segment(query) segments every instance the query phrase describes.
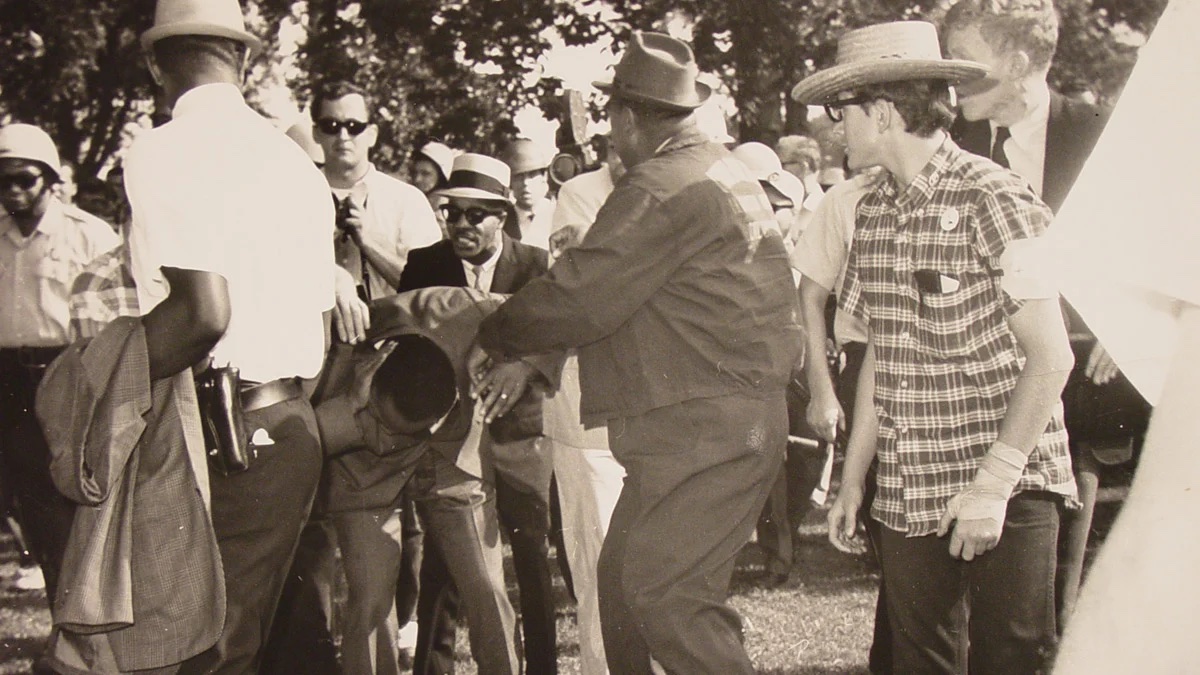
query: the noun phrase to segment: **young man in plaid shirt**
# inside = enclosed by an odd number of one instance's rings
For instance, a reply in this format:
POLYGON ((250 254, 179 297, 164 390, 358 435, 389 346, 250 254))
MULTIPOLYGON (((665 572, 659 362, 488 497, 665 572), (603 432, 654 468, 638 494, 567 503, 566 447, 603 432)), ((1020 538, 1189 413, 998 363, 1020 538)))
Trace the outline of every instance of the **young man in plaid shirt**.
POLYGON ((1018 175, 958 148, 946 133, 953 119, 950 84, 984 76, 985 68, 976 62, 943 60, 933 25, 902 21, 848 32, 839 43, 838 64, 802 82, 792 93, 799 102, 825 104, 830 116, 844 124, 851 169, 880 164, 889 175, 858 203, 856 232, 840 302, 845 311, 869 321, 869 337, 841 490, 829 516, 831 541, 841 549, 853 549, 865 469, 879 455, 878 490, 870 515, 882 524, 881 555, 893 635, 895 673, 958 672, 961 605, 969 607, 967 660, 972 673, 1034 673, 1048 666, 1055 642, 1054 579, 1059 507, 1076 499, 1059 397, 1073 361, 1055 290, 1021 269, 1051 219, 1050 211, 1018 175))

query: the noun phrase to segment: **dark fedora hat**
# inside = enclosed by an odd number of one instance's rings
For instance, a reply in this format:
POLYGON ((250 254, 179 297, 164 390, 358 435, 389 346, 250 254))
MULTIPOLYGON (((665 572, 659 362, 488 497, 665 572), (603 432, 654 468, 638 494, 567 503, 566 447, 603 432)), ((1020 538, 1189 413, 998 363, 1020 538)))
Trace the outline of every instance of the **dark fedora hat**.
POLYGON ((709 86, 696 80, 699 73, 691 48, 685 42, 661 33, 634 31, 628 46, 614 70, 612 82, 593 82, 594 86, 615 98, 682 112, 697 109, 708 99, 712 91, 709 86))

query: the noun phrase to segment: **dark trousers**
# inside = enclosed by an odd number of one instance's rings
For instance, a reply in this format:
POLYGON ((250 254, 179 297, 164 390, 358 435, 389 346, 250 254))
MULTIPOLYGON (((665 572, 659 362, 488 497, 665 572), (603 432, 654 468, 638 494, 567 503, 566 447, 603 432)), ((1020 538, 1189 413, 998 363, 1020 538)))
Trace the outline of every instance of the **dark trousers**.
POLYGON ((211 471, 212 517, 226 582, 227 610, 223 633, 215 646, 182 664, 181 673, 225 673, 241 675, 258 671, 261 653, 302 529, 308 518, 321 469, 321 456, 314 413, 307 400, 295 399, 246 414, 247 430, 265 429, 275 444, 259 447, 258 455, 247 471, 227 477, 211 471))
MULTIPOLYGON (((520 596, 520 614, 524 645, 525 671, 531 675, 552 675, 557 672, 556 619, 549 559, 550 507, 543 497, 521 489, 511 480, 498 473, 495 479, 496 507, 501 525, 508 535, 520 596)), ((445 561, 427 548, 421 571, 421 591, 418 603, 418 644, 414 661, 414 672, 429 675, 453 674, 454 612, 459 604, 458 593, 450 583, 445 561)))
POLYGON ((50 453, 34 411, 34 398, 42 370, 14 364, 10 366, 0 365, 0 478, 4 483, 1 492, 12 502, 6 506, 12 510, 22 530, 31 554, 41 567, 45 578, 47 599, 53 604, 60 572, 75 511, 75 504, 61 495, 53 484, 49 469, 50 453))
POLYGON ((948 537, 929 536, 911 537, 882 526, 880 535, 888 608, 893 629, 894 670, 900 674, 957 673, 963 598, 967 603, 968 668, 972 675, 1018 675, 1046 672, 1051 665, 1056 642, 1054 584, 1060 501, 1046 494, 1021 493, 1009 501, 1003 533, 997 547, 968 563, 950 556, 948 537))
POLYGON ((741 619, 727 603, 728 587, 738 552, 749 539, 779 469, 786 442, 787 414, 783 391, 767 400, 733 396, 696 399, 656 409, 640 416, 610 420, 608 429, 611 451, 628 472, 598 562, 598 584, 602 631, 609 670, 624 675, 650 675, 652 657, 670 673, 738 675, 755 672, 742 644, 741 619))

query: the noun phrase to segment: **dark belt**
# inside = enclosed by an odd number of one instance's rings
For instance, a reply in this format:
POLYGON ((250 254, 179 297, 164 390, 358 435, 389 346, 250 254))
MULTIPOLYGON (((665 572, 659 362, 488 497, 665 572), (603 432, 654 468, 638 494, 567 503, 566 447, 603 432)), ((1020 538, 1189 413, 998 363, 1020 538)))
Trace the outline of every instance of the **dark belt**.
POLYGON ((242 402, 242 408, 244 412, 251 412, 262 409, 304 396, 304 392, 299 378, 292 377, 279 379, 263 383, 243 382, 240 394, 242 402))
POLYGON ((65 348, 65 346, 53 346, 51 347, 10 347, 0 348, 0 369, 6 370, 14 367, 43 368, 47 366, 57 358, 65 348))

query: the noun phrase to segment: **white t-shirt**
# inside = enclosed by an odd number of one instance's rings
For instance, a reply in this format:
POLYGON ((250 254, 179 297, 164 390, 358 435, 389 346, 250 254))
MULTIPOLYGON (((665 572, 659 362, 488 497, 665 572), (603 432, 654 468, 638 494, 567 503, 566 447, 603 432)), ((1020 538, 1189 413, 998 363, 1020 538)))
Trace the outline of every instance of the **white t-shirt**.
POLYGON ((132 266, 142 312, 148 312, 166 297, 170 289, 159 268, 170 267, 218 273, 227 281, 231 312, 228 330, 212 351, 214 365, 239 367, 243 380, 264 382, 285 377, 313 377, 320 371, 324 352, 323 314, 334 302, 333 246, 334 208, 327 181, 300 147, 245 104, 241 92, 233 85, 212 83, 188 91, 176 102, 172 122, 143 133, 130 149, 125 165, 126 187, 133 215, 130 237, 132 266))
MULTIPOLYGON (((791 266, 803 276, 834 292, 840 291, 854 235, 856 211, 859 200, 874 187, 874 177, 868 174, 862 174, 830 188, 817 205, 813 217, 790 255, 791 266)), ((833 332, 838 345, 851 341, 866 343, 868 329, 863 321, 839 309, 835 315, 833 332)))
MULTIPOLYGON (((416 187, 380 172, 372 165, 356 186, 348 190, 332 190, 340 199, 348 196, 360 205, 364 205, 362 236, 378 248, 393 251, 404 260, 410 250, 431 245, 443 237, 428 198, 416 187)), ((338 249, 338 262, 356 278, 360 278, 361 256, 353 245, 338 249)), ((369 267, 370 297, 377 298, 394 294, 395 290, 374 267, 369 267)))

